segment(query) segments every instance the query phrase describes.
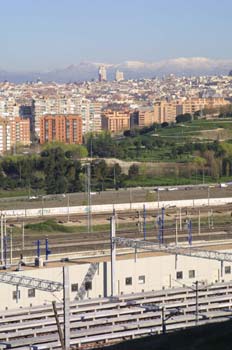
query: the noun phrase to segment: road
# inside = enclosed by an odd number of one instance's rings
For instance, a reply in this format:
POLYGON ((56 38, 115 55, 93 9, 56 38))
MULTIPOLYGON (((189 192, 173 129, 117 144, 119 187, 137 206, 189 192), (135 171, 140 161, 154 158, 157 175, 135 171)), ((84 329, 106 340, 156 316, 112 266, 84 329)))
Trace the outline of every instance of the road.
MULTIPOLYGON (((209 198, 232 197, 232 185, 225 188, 215 187, 208 187, 203 185, 201 186, 186 186, 185 189, 178 187, 174 187, 164 190, 155 191, 155 188, 137 188, 114 190, 110 190, 102 192, 92 192, 91 201, 93 205, 100 204, 115 204, 120 203, 141 202, 158 201, 158 197, 160 201, 173 200, 196 199, 209 198)), ((29 200, 27 197, 3 198, 0 199, 0 210, 15 209, 45 208, 54 207, 79 206, 88 204, 87 193, 74 193, 63 195, 53 195, 45 196, 29 200)), ((161 186, 160 189, 164 189, 161 186)))

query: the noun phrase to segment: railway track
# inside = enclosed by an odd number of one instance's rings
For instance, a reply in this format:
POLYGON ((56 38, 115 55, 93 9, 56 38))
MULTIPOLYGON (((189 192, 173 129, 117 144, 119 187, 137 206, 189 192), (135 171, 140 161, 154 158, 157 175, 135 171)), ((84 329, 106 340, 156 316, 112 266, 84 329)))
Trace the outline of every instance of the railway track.
MULTIPOLYGON (((77 251, 98 250, 108 249, 110 245, 109 236, 109 232, 105 232, 101 234, 101 238, 94 236, 90 238, 78 238, 72 236, 59 238, 57 237, 53 237, 49 241, 49 247, 53 254, 66 253, 77 251)), ((232 230, 223 226, 222 230, 206 231, 199 234, 196 229, 193 230, 192 235, 193 242, 196 241, 226 240, 232 239, 232 230)), ((26 246, 22 250, 22 244, 20 240, 14 242, 13 251, 13 257, 19 257, 21 253, 26 257, 32 256, 36 256, 36 240, 31 241, 28 237, 26 246)), ((126 231, 121 231, 117 234, 126 238, 140 239, 144 239, 142 235, 131 230, 130 232, 126 231)), ((175 242, 176 236, 175 230, 173 229, 165 232, 164 239, 165 244, 169 244, 175 242)), ((188 233, 183 231, 178 234, 178 242, 188 242, 188 233)), ((151 230, 147 230, 147 239, 154 242, 158 243, 157 232, 155 236, 151 230)), ((45 246, 41 245, 41 253, 44 254, 45 246)))
MULTIPOLYGON (((123 295, 113 299, 109 298, 102 298, 70 303, 70 343, 73 348, 83 349, 92 348, 118 341, 146 335, 162 333, 162 306, 166 316, 173 310, 177 310, 176 314, 165 322, 167 332, 203 324, 228 320, 232 311, 232 282, 209 285, 202 285, 198 290, 198 300, 196 308, 196 294, 194 290, 186 287, 177 288, 133 294, 123 295), (149 306, 157 305, 157 308, 149 309, 149 306), (196 319, 196 309, 197 313, 197 322, 196 319)), ((45 349, 61 349, 54 315, 51 304, 44 306, 2 311, 0 315, 0 342, 9 342, 14 350, 27 350, 29 346, 36 345, 45 349)), ((62 327, 63 325, 63 311, 62 304, 57 304, 58 316, 62 327)))

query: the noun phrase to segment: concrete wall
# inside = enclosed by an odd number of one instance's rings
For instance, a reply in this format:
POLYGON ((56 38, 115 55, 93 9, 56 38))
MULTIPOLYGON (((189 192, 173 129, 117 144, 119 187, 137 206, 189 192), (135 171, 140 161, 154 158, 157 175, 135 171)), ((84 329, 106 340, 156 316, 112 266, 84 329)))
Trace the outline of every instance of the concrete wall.
MULTIPOLYGON (((132 209, 135 210, 142 210, 145 204, 147 210, 157 209, 163 207, 167 208, 170 207, 197 207, 210 205, 214 206, 227 204, 232 203, 232 197, 226 198, 212 198, 184 200, 167 201, 153 202, 128 203, 122 204, 91 205, 91 212, 96 213, 113 212, 113 208, 117 211, 127 211, 132 209)), ((45 208, 41 209, 30 209, 8 210, 4 210, 0 212, 9 217, 25 217, 48 216, 62 215, 75 214, 86 214, 89 210, 88 206, 72 206, 68 207, 45 208)))

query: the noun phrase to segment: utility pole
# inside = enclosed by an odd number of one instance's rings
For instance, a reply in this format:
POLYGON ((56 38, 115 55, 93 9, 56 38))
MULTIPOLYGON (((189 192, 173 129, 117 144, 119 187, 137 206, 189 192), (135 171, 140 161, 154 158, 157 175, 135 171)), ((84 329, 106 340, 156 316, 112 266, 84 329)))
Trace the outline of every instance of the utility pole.
POLYGON ((3 265, 3 214, 1 214, 1 262, 3 265))
POLYGON ((165 308, 163 305, 161 309, 162 324, 162 333, 165 334, 166 334, 166 330, 165 317, 165 308))
POLYGON ((201 232, 201 221, 200 210, 199 208, 198 215, 198 233, 200 236, 201 232))
POLYGON ((24 221, 22 223, 22 250, 24 250, 25 244, 25 234, 24 221))
POLYGON ((196 306, 196 326, 198 325, 199 317, 199 312, 198 297, 198 281, 196 281, 195 284, 195 290, 196 306))
POLYGON ((162 207, 162 211, 161 222, 161 242, 163 245, 164 241, 164 217, 165 209, 166 208, 162 207))
POLYGON ((211 209, 211 227, 213 230, 214 226, 214 222, 213 213, 213 209, 211 209))
POLYGON ((157 188, 157 199, 158 205, 158 209, 159 211, 160 201, 160 197, 159 188, 157 188))
POLYGON ((146 240, 146 208, 144 203, 143 208, 143 230, 144 240, 146 240))
POLYGON ((191 247, 192 244, 192 222, 190 218, 188 221, 188 242, 191 247))
POLYGON ((116 286, 115 274, 116 256, 116 244, 114 241, 115 235, 116 237, 115 222, 115 216, 112 216, 110 220, 110 230, 111 256, 111 297, 114 297, 116 293, 115 294, 116 286))
POLYGON ((175 225, 176 223, 175 232, 175 243, 177 247, 178 244, 178 219, 176 215, 175 220, 175 225))
POLYGON ((4 231, 3 244, 4 248, 3 255, 4 259, 3 257, 5 267, 7 267, 7 236, 6 221, 6 214, 4 217, 4 231))
POLYGON ((89 163, 86 164, 87 184, 87 192, 88 212, 88 233, 90 232, 91 234, 92 230, 92 214, 91 197, 91 164, 89 163))
POLYGON ((60 324, 57 310, 56 305, 56 301, 52 301, 52 304, 54 313, 57 326, 59 337, 62 349, 63 350, 65 350, 65 346, 63 334, 60 324))
POLYGON ((114 177, 114 189, 116 189, 116 177, 115 164, 114 165, 113 171, 114 177))
POLYGON ((70 196, 68 192, 67 197, 67 220, 69 223, 70 217, 70 196))
POLYGON ((132 191, 130 187, 129 189, 130 203, 130 211, 132 208, 132 191))
POLYGON ((179 213, 179 221, 180 227, 180 231, 182 231, 182 217, 181 208, 180 206, 179 213))
POLYGON ((10 265, 12 265, 13 261, 13 236, 12 227, 10 230, 10 265))
POLYGON ((65 350, 70 350, 70 297, 69 278, 69 273, 68 266, 64 266, 63 269, 63 293, 64 313, 64 338, 65 350))

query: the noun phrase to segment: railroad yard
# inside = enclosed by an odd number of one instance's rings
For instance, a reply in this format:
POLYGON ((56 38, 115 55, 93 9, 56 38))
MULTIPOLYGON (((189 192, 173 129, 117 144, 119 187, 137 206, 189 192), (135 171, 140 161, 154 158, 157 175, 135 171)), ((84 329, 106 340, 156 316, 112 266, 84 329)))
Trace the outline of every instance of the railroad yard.
MULTIPOLYGON (((93 213, 92 220, 91 232, 88 232, 88 215, 78 214, 62 215, 59 217, 47 217, 45 216, 37 218, 8 218, 7 223, 13 237, 13 255, 16 259, 21 254, 26 257, 35 255, 36 249, 36 241, 48 239, 52 254, 67 253, 78 251, 108 249, 110 244, 109 240, 110 220, 111 213, 93 213)), ((214 206, 198 208, 183 208, 181 211, 176 208, 167 208, 164 215, 165 225, 164 242, 167 244, 175 242, 177 232, 179 242, 187 242, 188 236, 187 222, 191 219, 192 227, 193 242, 197 241, 224 240, 232 239, 232 223, 231 219, 232 205, 226 205, 224 206, 214 206)), ((130 238, 143 239, 144 220, 143 211, 132 210, 127 212, 119 212, 116 216, 116 231, 118 235, 130 238)), ((146 213, 146 227, 147 239, 158 243, 158 225, 157 220, 160 215, 160 210, 151 211, 149 209, 146 213)))
MULTIPOLYGON (((59 295, 56 308, 60 327, 64 329, 64 341, 68 341, 71 349, 99 348, 127 339, 173 331, 209 323, 227 321, 232 312, 232 281, 230 277, 232 262, 232 200, 225 204, 215 204, 211 199, 232 198, 232 187, 202 187, 198 188, 164 189, 136 189, 92 194, 88 208, 93 205, 131 203, 130 209, 99 212, 73 213, 69 210, 57 215, 46 215, 46 211, 42 211, 40 216, 2 216, 1 235, 8 237, 8 243, 2 248, 3 241, 1 240, 2 267, 0 280, 9 285, 9 294, 13 293, 13 304, 0 312, 0 341, 13 349, 25 350, 33 346, 37 349, 63 349, 57 322, 51 302, 45 302, 40 305, 21 306, 24 302, 18 293, 18 288, 36 288, 36 271, 46 275, 46 271, 64 266, 77 266, 85 271, 73 279, 73 271, 70 279, 71 290, 78 281, 78 286, 74 289, 79 293, 77 298, 71 297, 69 301, 68 331, 65 311, 59 295), (134 244, 117 247, 116 265, 121 262, 120 269, 112 270, 112 217, 114 218, 116 243, 118 237, 133 242, 147 241, 154 249, 134 249, 134 244), (150 287, 155 281, 154 270, 148 259, 161 259, 159 264, 167 265, 166 277, 158 283, 162 287, 150 287), (182 260, 181 250, 172 253, 176 258, 175 264, 167 259, 169 253, 165 251, 166 247, 181 247, 186 259, 193 259, 189 264, 182 260), (203 260, 194 256, 195 249, 198 255, 202 252, 208 252, 204 274, 198 264, 193 262, 203 260), (150 202, 163 203, 167 205, 150 209, 140 205, 139 209, 134 208, 133 204, 150 202), (30 276, 31 282, 15 282, 11 274, 30 276), (169 205, 168 201, 193 200, 192 205, 185 206, 169 205), (138 286, 130 292, 125 285, 133 283, 138 278, 138 286), (131 270, 122 268, 128 259, 128 264, 138 264, 131 270), (206 204, 199 206, 193 204, 196 199, 204 199, 206 204), (112 284, 112 272, 117 275, 117 289, 112 284), (36 258, 42 259, 42 265, 34 267, 36 258), (180 272, 190 276, 179 280, 180 272), (145 277, 148 266, 152 277, 145 277), (97 281, 101 279, 101 273, 103 277, 100 288, 97 281), (143 261, 148 263, 147 267, 143 267, 143 261), (168 264, 173 267, 169 272, 168 264), (177 254, 181 260, 177 263, 177 254), (217 264, 211 266, 208 261, 217 264), (160 242, 160 232, 163 236, 160 242), (209 252, 215 252, 213 257, 209 252), (15 272, 18 265, 19 271, 15 272)), ((10 199, 0 202, 2 213, 6 210, 81 206, 87 205, 85 193, 32 199, 10 199)))

